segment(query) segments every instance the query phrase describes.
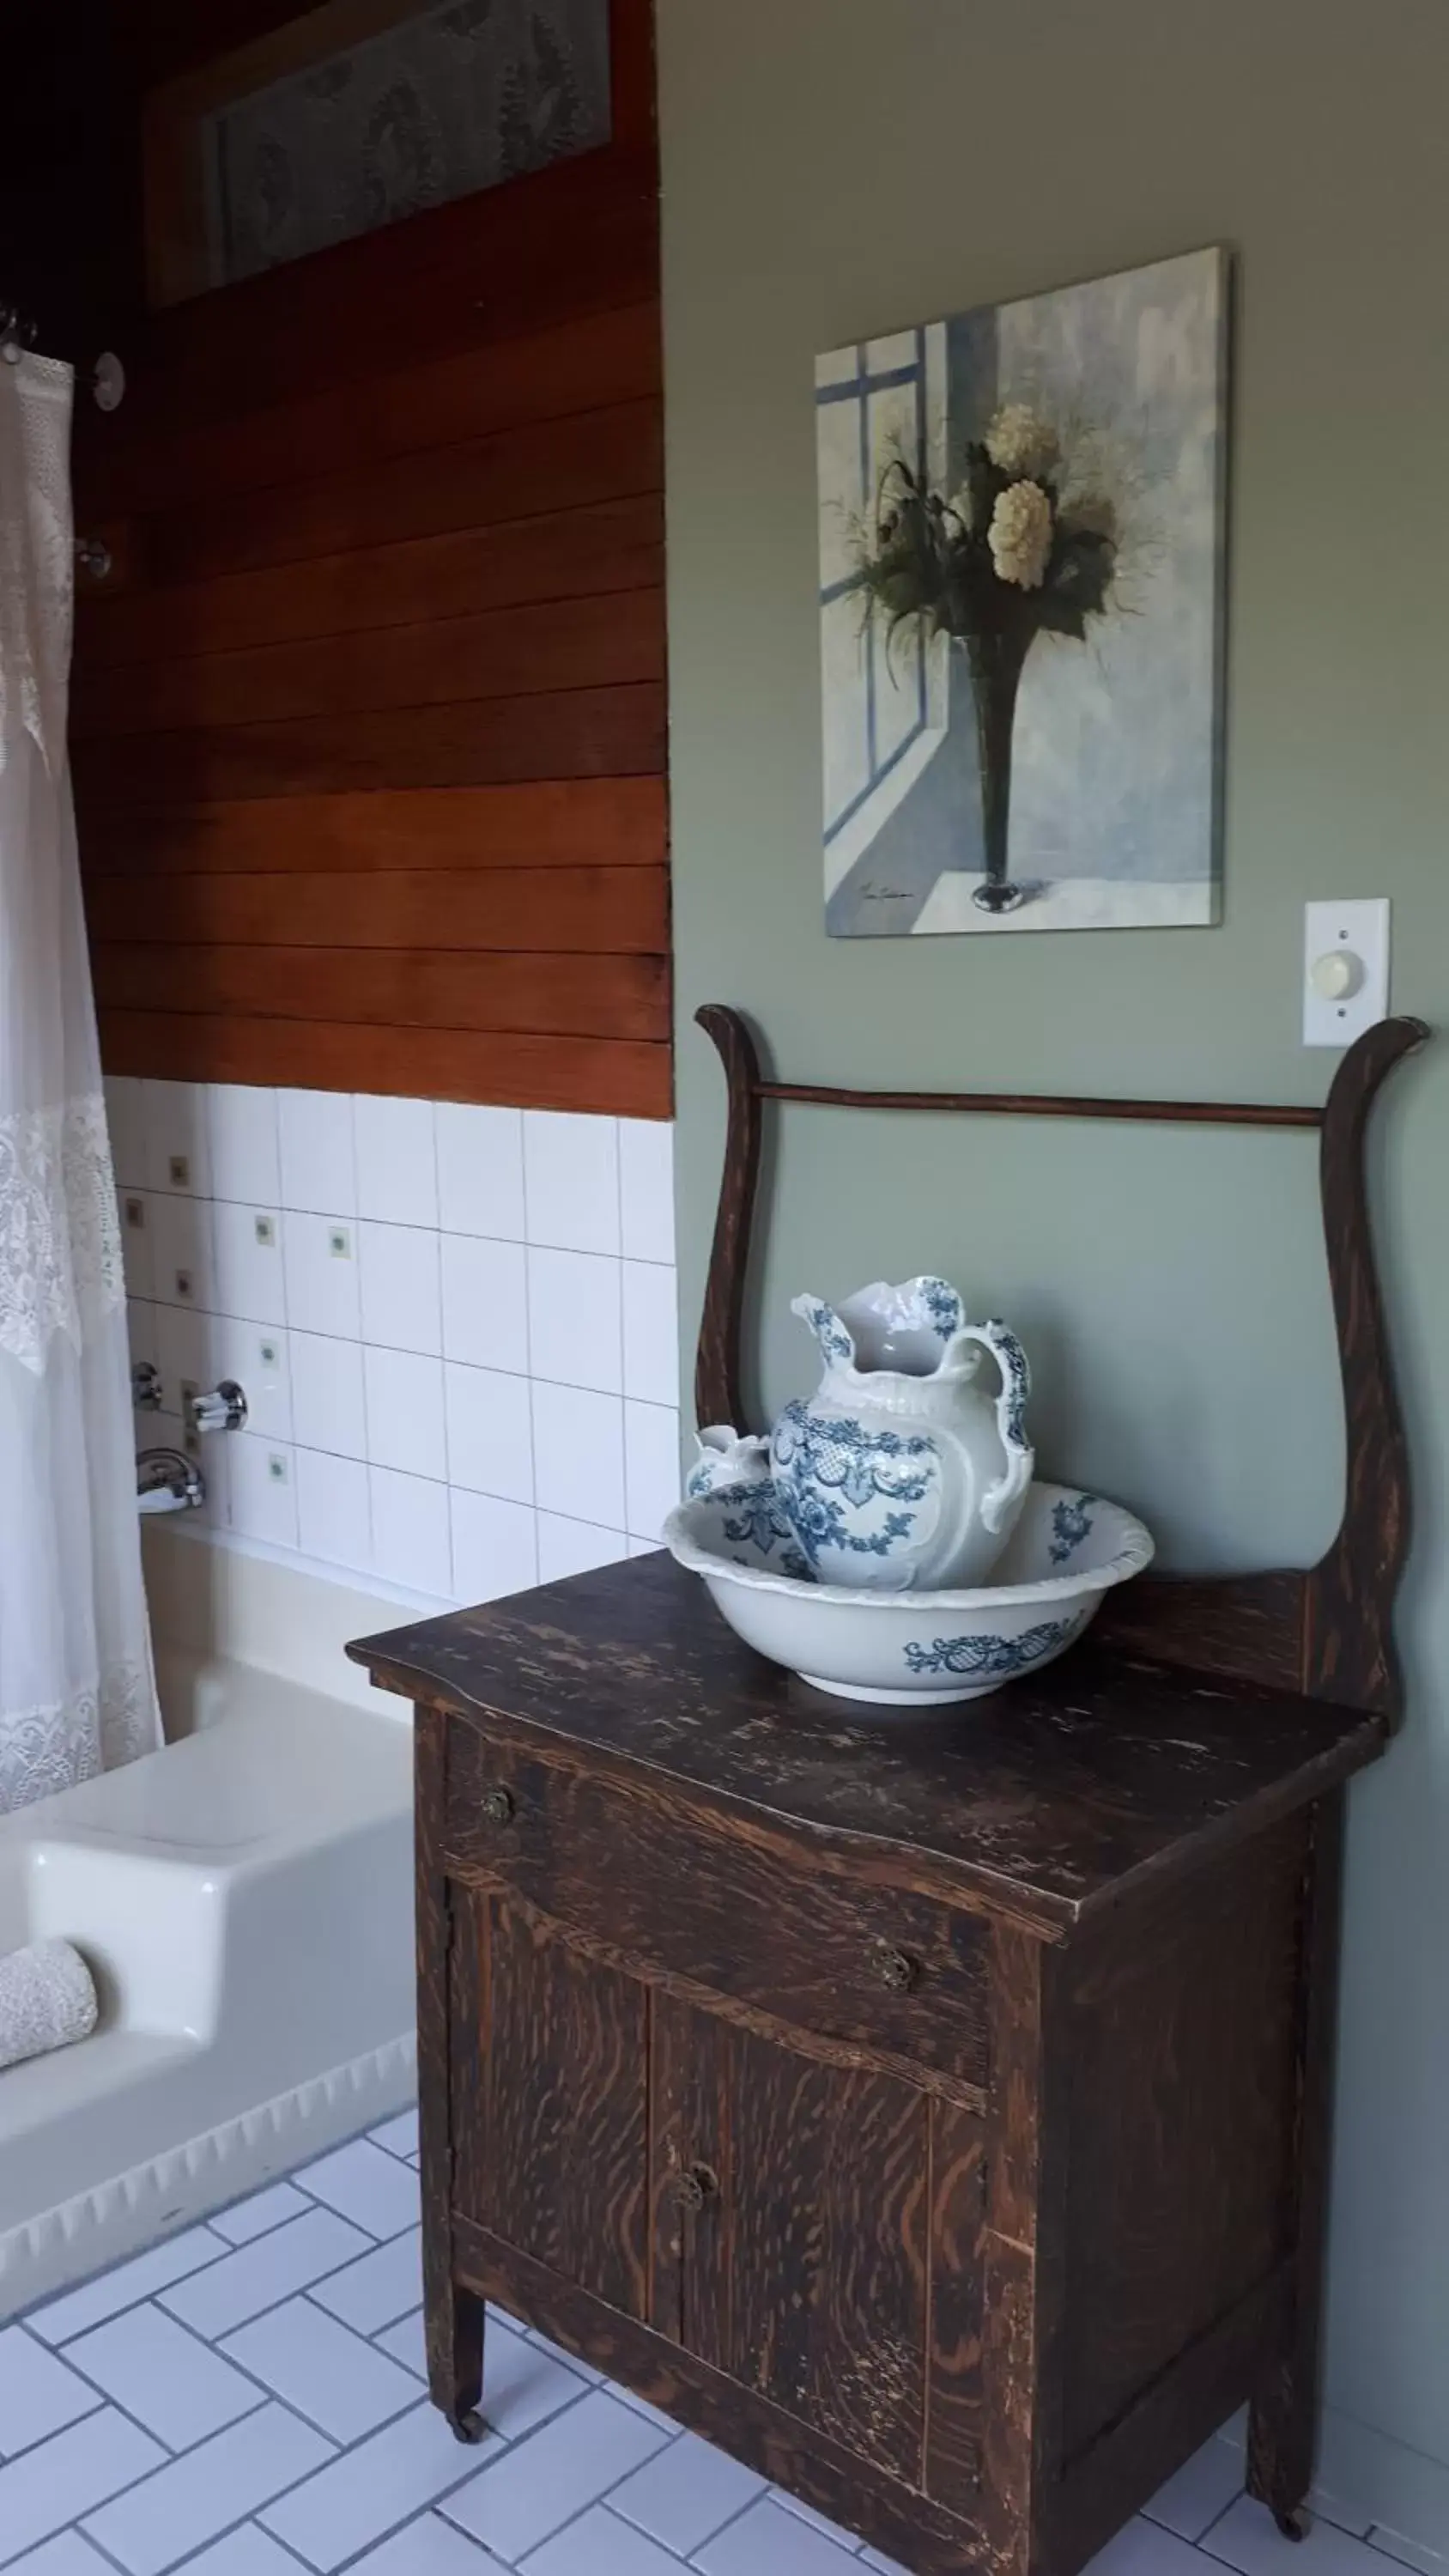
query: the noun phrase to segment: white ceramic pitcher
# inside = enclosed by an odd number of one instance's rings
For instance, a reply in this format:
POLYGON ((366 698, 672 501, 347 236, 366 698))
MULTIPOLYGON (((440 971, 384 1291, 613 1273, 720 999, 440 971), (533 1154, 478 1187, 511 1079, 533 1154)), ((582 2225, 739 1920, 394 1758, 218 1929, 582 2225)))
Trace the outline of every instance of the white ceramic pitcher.
POLYGON ((1014 1527, 1032 1479, 1035 1458, 1024 1429, 1030 1370, 1018 1339, 1001 1321, 968 1324, 958 1291, 929 1275, 896 1285, 877 1281, 833 1308, 814 1295, 796 1298, 791 1307, 815 1332, 825 1370, 815 1396, 787 1405, 771 1436, 771 1458, 776 1498, 817 1581, 892 1592, 973 1586, 986 1582, 1014 1527), (996 1364, 992 1391, 978 1382, 985 1358, 996 1364))

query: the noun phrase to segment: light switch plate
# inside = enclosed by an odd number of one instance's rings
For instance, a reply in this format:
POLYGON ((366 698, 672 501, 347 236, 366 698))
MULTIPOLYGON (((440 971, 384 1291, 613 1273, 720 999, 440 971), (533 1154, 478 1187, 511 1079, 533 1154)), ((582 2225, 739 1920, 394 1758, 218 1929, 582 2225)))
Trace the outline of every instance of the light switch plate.
POLYGON ((1389 1014, 1390 904, 1387 897, 1329 902, 1309 902, 1305 907, 1305 937, 1302 976, 1304 1045, 1344 1048, 1389 1014), (1356 959, 1363 970, 1357 990, 1340 998, 1322 996, 1311 980, 1316 963, 1335 951, 1356 959))

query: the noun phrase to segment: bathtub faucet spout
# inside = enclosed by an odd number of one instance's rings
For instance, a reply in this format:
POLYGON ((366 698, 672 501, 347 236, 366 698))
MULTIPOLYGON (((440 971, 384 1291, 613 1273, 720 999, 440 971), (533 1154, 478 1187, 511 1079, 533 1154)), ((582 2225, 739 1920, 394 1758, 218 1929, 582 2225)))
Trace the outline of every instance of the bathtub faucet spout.
POLYGON ((206 1498, 205 1482, 199 1466, 180 1449, 163 1445, 140 1453, 137 1459, 138 1510, 145 1515, 201 1508, 206 1498))

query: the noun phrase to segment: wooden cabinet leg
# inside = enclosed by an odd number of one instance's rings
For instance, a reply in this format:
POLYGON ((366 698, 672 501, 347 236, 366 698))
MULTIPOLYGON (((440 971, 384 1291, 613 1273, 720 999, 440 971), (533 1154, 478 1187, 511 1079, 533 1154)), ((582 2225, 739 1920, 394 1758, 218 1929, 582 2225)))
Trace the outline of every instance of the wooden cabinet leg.
POLYGON ((454 2285, 442 2303, 440 2312, 429 2307, 427 2341, 430 2392, 435 2405, 444 2413, 457 2439, 468 2444, 482 2442, 486 2428, 479 2410, 482 2392, 486 2302, 472 2292, 454 2285))
POLYGON ((1302 2512, 1312 2485, 1318 2422, 1322 2280, 1329 2166, 1345 1798, 1341 1788, 1319 1804, 1314 1815, 1313 1846, 1305 1892, 1297 2061, 1296 2161, 1298 2196, 1290 2292, 1274 2348, 1266 2355, 1250 2408, 1247 2454, 1247 2491, 1270 2507, 1287 2538, 1303 2539, 1307 2526, 1302 2512))

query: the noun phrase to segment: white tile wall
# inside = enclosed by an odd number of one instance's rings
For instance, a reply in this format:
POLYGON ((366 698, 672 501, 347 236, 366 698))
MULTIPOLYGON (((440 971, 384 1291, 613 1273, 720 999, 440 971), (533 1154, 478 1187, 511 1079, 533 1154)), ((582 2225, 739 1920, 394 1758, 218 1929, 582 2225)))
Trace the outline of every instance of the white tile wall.
POLYGON ((620 1558, 653 1540, 679 1489, 672 1131, 650 1122, 327 1093, 112 1079, 106 1087, 122 1209, 134 1357, 152 1358, 163 1378, 165 1411, 136 1417, 140 1446, 182 1436, 183 1389, 238 1378, 250 1399, 248 1430, 203 1441, 209 1508, 184 1524, 191 1533, 287 1553, 441 1601, 479 1601, 620 1558))

